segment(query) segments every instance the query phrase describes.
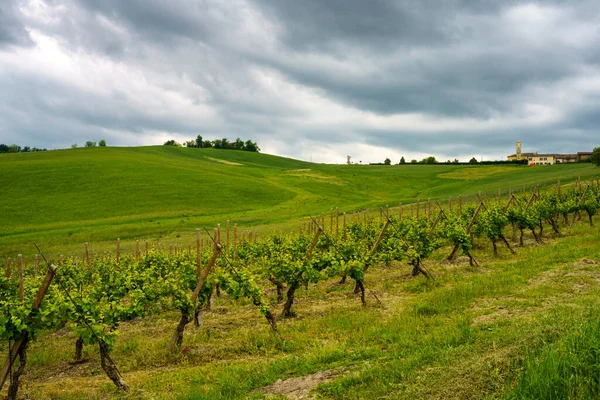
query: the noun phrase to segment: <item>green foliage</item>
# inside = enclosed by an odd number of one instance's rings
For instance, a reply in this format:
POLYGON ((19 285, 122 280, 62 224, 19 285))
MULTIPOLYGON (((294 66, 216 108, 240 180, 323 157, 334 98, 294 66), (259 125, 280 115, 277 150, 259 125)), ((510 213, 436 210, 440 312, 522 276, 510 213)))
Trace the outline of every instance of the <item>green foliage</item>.
POLYGON ((388 158, 387 157, 384 161, 384 165, 391 165, 391 160, 388 158))
POLYGON ((181 144, 177 142, 173 139, 167 141, 162 145, 166 146, 170 146, 181 147, 181 144))
POLYGON ((103 139, 99 141, 98 144, 99 147, 106 147, 107 145, 105 140, 103 139))
POLYGON ((404 156, 402 156, 399 163, 401 164, 405 164, 406 162, 404 156))
POLYGON ((590 158, 590 162, 594 163, 596 166, 600 166, 600 147, 595 147, 590 158))
POLYGON ((474 157, 472 157, 469 161, 470 164, 478 164, 478 160, 474 157))
POLYGON ((94 141, 86 141, 85 146, 86 148, 95 147, 96 147, 96 142, 94 141))

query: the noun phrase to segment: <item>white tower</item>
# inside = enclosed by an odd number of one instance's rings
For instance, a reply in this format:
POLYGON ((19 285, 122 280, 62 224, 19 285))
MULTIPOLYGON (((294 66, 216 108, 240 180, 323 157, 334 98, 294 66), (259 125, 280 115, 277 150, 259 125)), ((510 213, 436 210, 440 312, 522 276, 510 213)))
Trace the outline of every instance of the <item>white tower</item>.
POLYGON ((348 155, 347 158, 347 164, 350 165, 351 165, 351 156, 348 155))
POLYGON ((522 145, 521 141, 517 141, 516 144, 516 154, 517 160, 521 160, 522 158, 522 145))

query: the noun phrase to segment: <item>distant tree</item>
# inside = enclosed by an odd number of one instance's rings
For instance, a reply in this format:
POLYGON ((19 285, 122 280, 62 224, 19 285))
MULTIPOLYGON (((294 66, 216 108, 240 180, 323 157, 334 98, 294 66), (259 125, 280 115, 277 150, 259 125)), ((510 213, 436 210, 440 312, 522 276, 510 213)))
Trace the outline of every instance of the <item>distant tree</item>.
POLYGON ((13 144, 8 146, 8 152, 11 153, 16 153, 20 152, 21 148, 21 147, 15 144, 13 144))
POLYGON ((417 164, 417 160, 416 159, 412 159, 411 162, 411 164, 417 164))
POLYGON ((455 158, 453 162, 454 163, 459 163, 459 160, 455 158))
POLYGON ((244 146, 243 150, 253 152, 259 152, 260 150, 256 142, 252 142, 251 140, 247 140, 244 145, 244 146))
POLYGON ((437 161, 434 156, 430 156, 426 158, 425 158, 418 162, 421 164, 433 164, 437 163, 437 161))
POLYGON ((473 164, 477 164, 478 162, 476 158, 474 157, 472 157, 469 162, 469 163, 473 164))
POLYGON ((215 140, 210 143, 212 143, 212 147, 219 149, 222 148, 222 144, 221 140, 215 140))
POLYGON ((230 143, 228 139, 226 138, 222 138, 221 141, 221 148, 226 149, 230 148, 229 143, 230 143))
POLYGON ((391 165, 391 160, 388 158, 387 157, 384 161, 384 165, 391 165))
POLYGON ((9 146, 5 144, 0 144, 0 153, 8 153, 9 151, 9 146))
POLYGON ((103 139, 98 142, 98 146, 102 147, 106 147, 106 141, 103 139))
POLYGON ((174 146, 178 147, 182 145, 181 144, 172 139, 167 141, 163 144, 166 146, 174 146))
POLYGON ((24 146, 21 150, 21 152, 30 152, 31 150, 29 146, 24 146))
POLYGON ((405 164, 406 162, 404 156, 402 156, 400 160, 400 164, 405 164))
POLYGON ((213 147, 212 142, 209 140, 204 140, 202 143, 202 147, 205 148, 209 148, 213 147))
POLYGON ((186 141, 185 144, 186 147, 191 148, 196 147, 196 143, 195 140, 188 140, 190 141, 186 141))
POLYGON ((78 147, 78 145, 79 144, 75 143, 71 145, 72 150, 73 149, 78 147))
POLYGON ((198 135, 196 139, 195 138, 196 146, 196 147, 201 148, 203 147, 203 140, 202 136, 198 135))
POLYGON ((242 140, 238 137, 235 142, 235 148, 238 150, 244 150, 244 141, 242 140))
POLYGON ((89 148, 92 147, 96 147, 96 142, 92 141, 86 141, 85 147, 89 148))
POLYGON ((589 160, 597 166, 600 166, 600 147, 596 147, 593 151, 591 156, 590 156, 589 160))

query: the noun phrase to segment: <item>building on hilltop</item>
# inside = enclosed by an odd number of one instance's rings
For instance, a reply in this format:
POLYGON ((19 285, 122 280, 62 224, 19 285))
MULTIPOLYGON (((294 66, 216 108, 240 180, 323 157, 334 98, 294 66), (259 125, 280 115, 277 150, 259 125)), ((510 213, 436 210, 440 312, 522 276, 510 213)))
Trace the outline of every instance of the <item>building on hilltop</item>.
POLYGON ((507 156, 508 161, 520 161, 525 159, 529 159, 529 157, 537 156, 538 152, 532 153, 522 153, 522 145, 521 141, 517 141, 516 144, 516 153, 511 155, 507 156))
POLYGON ((538 152, 522 153, 522 145, 521 141, 516 141, 516 153, 506 157, 510 161, 514 161, 527 160, 529 165, 551 165, 557 163, 569 163, 581 161, 588 159, 592 153, 590 152, 579 152, 576 154, 539 154, 538 152))

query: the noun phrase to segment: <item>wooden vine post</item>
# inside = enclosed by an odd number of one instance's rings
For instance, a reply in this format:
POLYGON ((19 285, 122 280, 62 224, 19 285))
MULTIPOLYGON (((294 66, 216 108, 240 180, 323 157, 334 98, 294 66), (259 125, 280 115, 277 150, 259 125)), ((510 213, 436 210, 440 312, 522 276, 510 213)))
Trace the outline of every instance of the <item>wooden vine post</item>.
POLYGON ((117 266, 119 265, 120 261, 120 238, 117 238, 116 258, 116 262, 117 266))
MULTIPOLYGON (((199 275, 198 282, 196 287, 191 296, 191 302, 192 304, 196 302, 208 276, 216 262, 217 258, 221 253, 221 245, 216 240, 213 253, 213 254, 210 260, 199 275)), ((185 327, 191 320, 190 312, 186 307, 181 310, 181 316, 180 321, 174 333, 170 342, 169 348, 172 353, 176 352, 180 347, 183 339, 183 335, 185 327)), ((218 239, 218 228, 215 232, 215 240, 218 239)))
POLYGON ((36 253, 34 259, 34 279, 37 279, 38 275, 39 263, 39 254, 36 253))
POLYGON ((9 257, 7 257, 6 261, 5 272, 5 276, 6 278, 10 278, 11 274, 11 258, 9 257))
MULTIPOLYGON (((18 355, 23 360, 26 356, 26 352, 29 341, 29 331, 23 330, 20 338, 16 340, 10 348, 8 357, 4 364, 0 373, 0 389, 1 391, 6 380, 18 355)), ((53 265, 49 265, 48 271, 34 299, 32 306, 32 311, 36 311, 40 306, 47 291, 55 275, 57 267, 53 265)))
POLYGON ((24 285, 23 264, 23 258, 22 254, 18 254, 17 263, 18 272, 19 276, 19 296, 22 304, 24 301, 24 285))

